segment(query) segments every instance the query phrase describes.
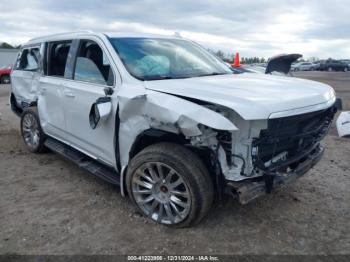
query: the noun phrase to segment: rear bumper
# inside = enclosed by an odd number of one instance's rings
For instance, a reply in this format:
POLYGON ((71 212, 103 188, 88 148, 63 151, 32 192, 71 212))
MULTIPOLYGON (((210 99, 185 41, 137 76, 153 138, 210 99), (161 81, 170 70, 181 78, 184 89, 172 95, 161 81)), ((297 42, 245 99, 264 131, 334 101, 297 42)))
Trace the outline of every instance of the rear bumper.
POLYGON ((324 152, 324 148, 322 146, 318 145, 306 158, 299 162, 298 166, 294 170, 282 174, 277 172, 275 173, 264 174, 260 180, 258 181, 230 182, 226 182, 229 189, 233 190, 237 193, 239 200, 240 204, 245 204, 256 198, 271 192, 277 188, 290 183, 302 176, 314 166, 322 157, 324 152))

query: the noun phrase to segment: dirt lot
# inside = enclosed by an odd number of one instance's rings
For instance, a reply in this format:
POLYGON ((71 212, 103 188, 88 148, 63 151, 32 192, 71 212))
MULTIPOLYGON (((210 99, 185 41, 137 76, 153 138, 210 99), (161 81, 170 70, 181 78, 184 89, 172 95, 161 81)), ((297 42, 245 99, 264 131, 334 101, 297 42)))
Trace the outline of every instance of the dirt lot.
MULTIPOLYGON (((19 119, 10 112, 8 101, 9 86, 0 85, 0 254, 171 254, 347 254, 350 249, 350 139, 337 138, 334 131, 325 139, 327 150, 323 159, 312 171, 292 185, 274 194, 269 195, 244 206, 230 199, 221 206, 213 208, 208 217, 198 227, 187 229, 175 230, 155 224, 138 215, 129 200, 123 198, 116 188, 103 182, 52 153, 37 155, 26 152, 19 133, 19 119)), ((350 99, 350 73, 332 73, 310 72, 297 75, 331 83, 341 97, 350 99)), ((345 108, 350 109, 350 104, 347 100, 345 108)))

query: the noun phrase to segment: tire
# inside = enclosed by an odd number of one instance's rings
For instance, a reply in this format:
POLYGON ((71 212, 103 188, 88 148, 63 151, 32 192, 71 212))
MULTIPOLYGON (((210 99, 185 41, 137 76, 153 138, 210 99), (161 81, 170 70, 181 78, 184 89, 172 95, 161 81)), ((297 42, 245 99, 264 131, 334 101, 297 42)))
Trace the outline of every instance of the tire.
POLYGON ((310 69, 310 71, 314 71, 315 70, 312 66, 310 69))
POLYGON ((344 67, 343 71, 346 72, 349 70, 348 67, 344 67))
POLYGON ((206 167, 200 158, 191 151, 183 146, 171 143, 157 143, 146 148, 136 155, 130 162, 126 176, 126 185, 128 193, 133 202, 142 214, 158 223, 177 228, 191 226, 200 222, 208 212, 212 205, 214 196, 214 188, 212 180, 206 167))
POLYGON ((330 72, 333 71, 332 67, 328 67, 327 70, 328 71, 330 72))
POLYGON ((10 76, 8 75, 3 75, 2 77, 1 75, 0 83, 3 84, 9 84, 10 82, 10 76))
POLYGON ((24 110, 21 116, 21 132, 23 140, 28 150, 33 153, 42 153, 46 151, 46 149, 44 145, 44 142, 46 138, 46 136, 42 130, 40 123, 40 121, 38 115, 37 108, 33 107, 29 107, 24 110))

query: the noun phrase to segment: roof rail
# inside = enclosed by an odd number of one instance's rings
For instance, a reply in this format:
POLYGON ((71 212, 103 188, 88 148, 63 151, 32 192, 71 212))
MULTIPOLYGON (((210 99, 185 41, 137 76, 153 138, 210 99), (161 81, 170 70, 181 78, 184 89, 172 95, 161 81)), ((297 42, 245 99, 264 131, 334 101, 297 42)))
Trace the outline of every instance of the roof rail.
POLYGON ((32 41, 41 39, 51 37, 59 36, 63 36, 69 34, 87 33, 93 33, 93 31, 91 30, 81 30, 79 31, 74 31, 61 33, 48 35, 37 37, 31 39, 28 41, 32 41))

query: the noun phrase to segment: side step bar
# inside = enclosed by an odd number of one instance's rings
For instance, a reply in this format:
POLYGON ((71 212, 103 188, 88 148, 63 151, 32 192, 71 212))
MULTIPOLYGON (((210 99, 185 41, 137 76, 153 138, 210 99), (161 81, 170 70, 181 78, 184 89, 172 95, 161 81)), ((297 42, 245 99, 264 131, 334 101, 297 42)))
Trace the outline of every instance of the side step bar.
POLYGON ((111 184, 116 185, 120 185, 120 177, 119 173, 112 168, 104 165, 75 149, 55 139, 48 137, 44 143, 46 147, 78 165, 81 168, 87 171, 111 184))

